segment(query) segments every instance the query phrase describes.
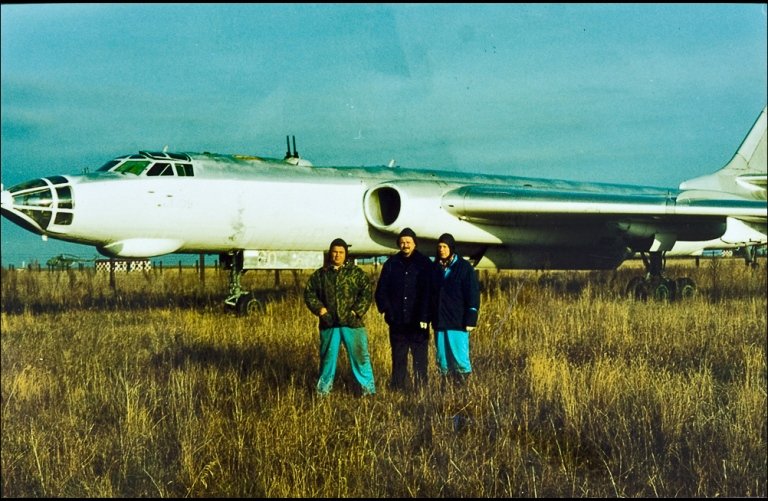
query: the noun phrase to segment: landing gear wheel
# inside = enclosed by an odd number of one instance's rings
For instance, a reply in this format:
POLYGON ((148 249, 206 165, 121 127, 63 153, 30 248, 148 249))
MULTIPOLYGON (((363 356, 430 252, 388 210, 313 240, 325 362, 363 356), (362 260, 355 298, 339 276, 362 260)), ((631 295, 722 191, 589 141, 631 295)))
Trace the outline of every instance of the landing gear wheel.
POLYGON ((669 301, 673 298, 674 292, 674 282, 669 281, 665 279, 663 279, 653 286, 652 289, 654 299, 664 301, 669 301))
POLYGON ((695 284, 693 280, 687 277, 683 277, 676 280, 676 293, 675 298, 681 300, 686 300, 692 298, 696 293, 696 288, 695 284))
POLYGON ((236 307, 236 311, 238 315, 242 316, 246 316, 258 313, 262 311, 262 305, 260 301, 254 297, 253 293, 248 293, 241 296, 237 299, 236 307))

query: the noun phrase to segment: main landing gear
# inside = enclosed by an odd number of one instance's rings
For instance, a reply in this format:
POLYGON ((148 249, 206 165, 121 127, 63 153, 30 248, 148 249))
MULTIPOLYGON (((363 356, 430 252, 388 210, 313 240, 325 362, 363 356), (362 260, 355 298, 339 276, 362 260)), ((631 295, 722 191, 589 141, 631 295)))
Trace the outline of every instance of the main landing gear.
POLYGON ((757 255, 758 245, 746 245, 743 249, 745 260, 745 264, 755 270, 759 268, 759 264, 756 259, 757 255))
POLYGON ((645 276, 632 278, 625 289, 628 297, 643 300, 650 298, 667 301, 689 299, 696 294, 696 286, 693 280, 687 277, 682 277, 674 279, 667 278, 663 273, 666 263, 663 251, 654 251, 647 254, 642 251, 641 256, 646 269, 645 276))
POLYGON ((248 315, 256 313, 262 309, 262 305, 252 292, 241 289, 240 278, 245 271, 243 267, 243 251, 233 251, 233 252, 220 254, 220 259, 225 269, 229 269, 229 292, 227 297, 224 302, 226 306, 232 309, 239 315, 248 315))

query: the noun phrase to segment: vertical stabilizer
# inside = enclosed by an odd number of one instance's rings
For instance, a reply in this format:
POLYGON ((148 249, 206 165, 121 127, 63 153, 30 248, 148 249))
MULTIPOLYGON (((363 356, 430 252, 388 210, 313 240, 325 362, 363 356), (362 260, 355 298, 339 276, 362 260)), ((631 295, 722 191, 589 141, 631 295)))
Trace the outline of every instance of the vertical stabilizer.
POLYGON ((766 153, 766 108, 764 108, 751 129, 730 161, 721 169, 715 173, 688 180, 682 183, 679 188, 683 190, 701 190, 727 192, 746 198, 760 200, 766 200, 766 180, 768 176, 768 165, 766 153))

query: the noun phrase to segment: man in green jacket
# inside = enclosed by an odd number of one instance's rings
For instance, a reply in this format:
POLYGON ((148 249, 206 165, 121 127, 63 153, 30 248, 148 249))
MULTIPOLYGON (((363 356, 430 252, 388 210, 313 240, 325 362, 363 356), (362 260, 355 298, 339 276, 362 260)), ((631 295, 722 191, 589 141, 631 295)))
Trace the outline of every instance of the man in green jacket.
POLYGON ((367 331, 363 322, 363 317, 372 303, 372 282, 362 269, 353 263, 347 262, 348 245, 342 238, 336 238, 331 243, 328 256, 328 264, 318 269, 311 275, 304 292, 305 303, 312 313, 319 317, 320 344, 320 375, 316 387, 318 394, 325 395, 331 391, 335 376, 340 346, 343 342, 348 355, 353 375, 359 384, 363 395, 373 395, 375 391, 375 383, 368 348, 367 331))

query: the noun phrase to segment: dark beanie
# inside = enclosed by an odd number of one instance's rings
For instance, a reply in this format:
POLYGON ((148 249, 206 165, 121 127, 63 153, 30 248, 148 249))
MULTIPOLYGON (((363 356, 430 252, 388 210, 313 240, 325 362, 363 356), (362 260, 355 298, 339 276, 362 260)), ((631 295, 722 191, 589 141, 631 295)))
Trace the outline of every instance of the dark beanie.
POLYGON ((456 246, 455 238, 449 233, 444 233, 438 238, 438 243, 442 243, 446 244, 449 248, 451 254, 455 254, 455 244, 456 246))
POLYGON ((411 237, 416 243, 416 235, 414 231, 410 228, 406 226, 399 234, 397 239, 397 243, 399 244, 400 238, 404 236, 406 236, 411 237))
POLYGON ((345 249, 345 253, 348 254, 348 244, 341 238, 335 238, 331 243, 329 247, 329 251, 330 251, 332 247, 339 246, 343 247, 345 249))

